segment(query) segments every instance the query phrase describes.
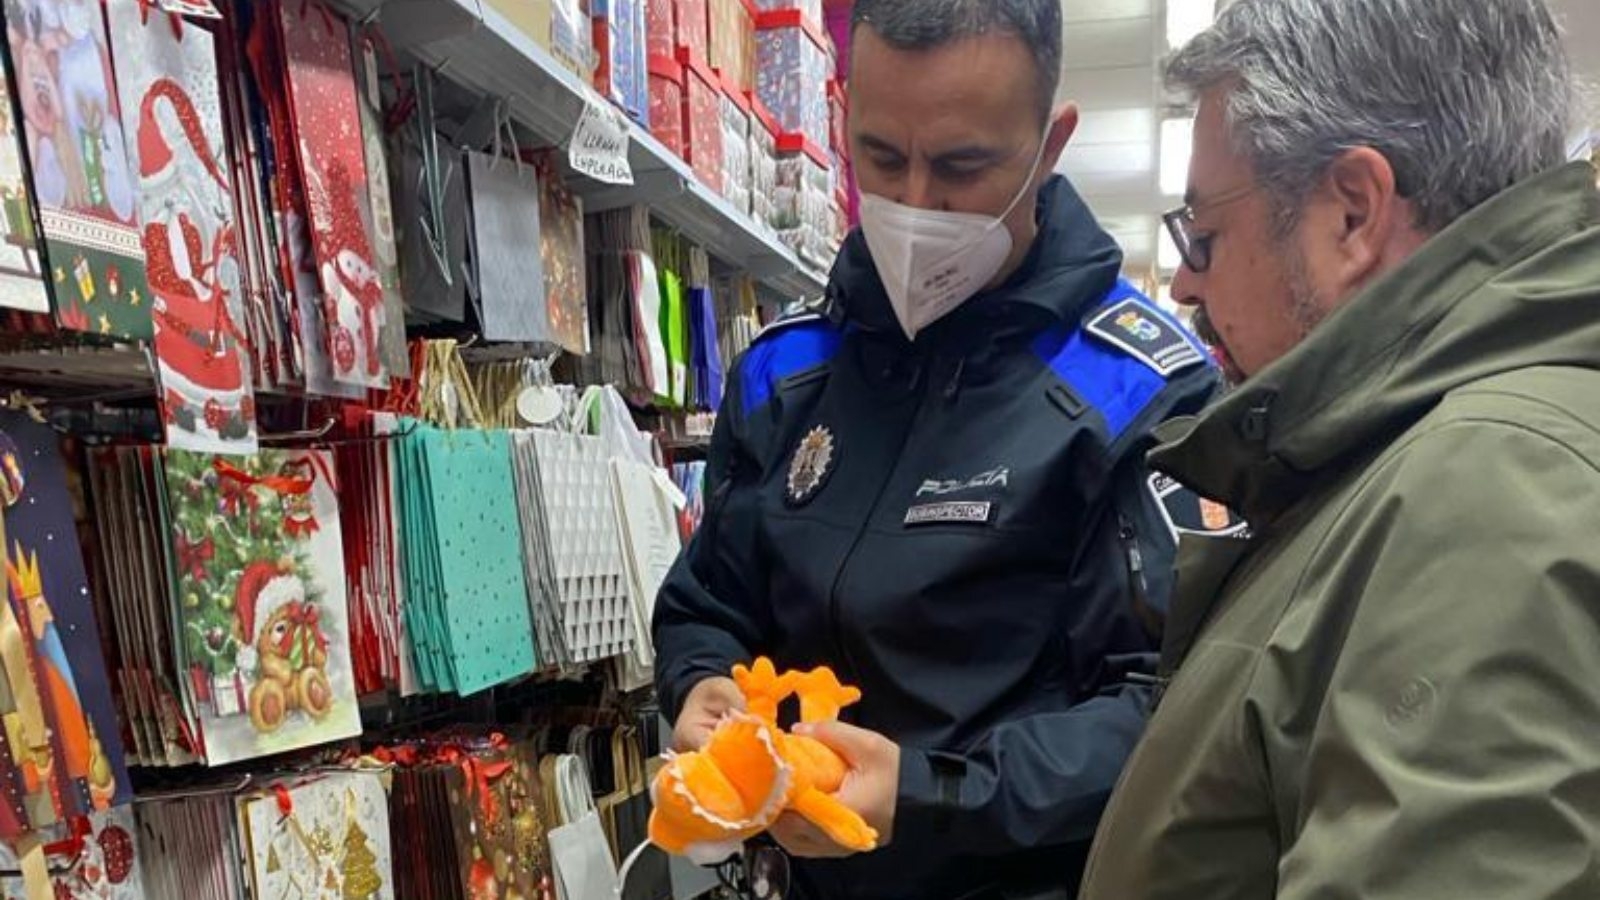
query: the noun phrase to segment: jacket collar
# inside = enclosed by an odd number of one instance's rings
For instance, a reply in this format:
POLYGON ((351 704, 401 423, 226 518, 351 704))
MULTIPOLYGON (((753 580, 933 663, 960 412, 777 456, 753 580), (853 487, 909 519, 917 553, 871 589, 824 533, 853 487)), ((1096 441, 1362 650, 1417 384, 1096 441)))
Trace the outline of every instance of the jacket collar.
POLYGON ((1153 453, 1151 463, 1206 495, 1233 506, 1258 525, 1266 525, 1323 480, 1384 445, 1461 386, 1508 371, 1546 364, 1600 368, 1600 199, 1590 165, 1578 162, 1543 174, 1501 193, 1437 235, 1404 264, 1367 288, 1322 323, 1304 343, 1233 392, 1198 420, 1171 425, 1161 436, 1172 440, 1153 453))

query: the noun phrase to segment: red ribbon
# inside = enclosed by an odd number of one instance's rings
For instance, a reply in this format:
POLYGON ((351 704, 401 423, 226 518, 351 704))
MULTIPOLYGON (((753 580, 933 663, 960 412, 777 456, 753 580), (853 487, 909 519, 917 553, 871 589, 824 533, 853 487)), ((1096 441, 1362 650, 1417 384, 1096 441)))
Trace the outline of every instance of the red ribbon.
POLYGON ((499 803, 491 787, 491 782, 505 775, 512 767, 512 762, 504 760, 492 762, 469 756, 462 764, 468 781, 469 793, 476 791, 485 826, 493 826, 499 816, 499 803))
POLYGON ((288 622, 293 626, 280 641, 277 650, 282 657, 291 659, 297 644, 302 656, 302 663, 308 666, 312 650, 325 650, 329 641, 320 628, 320 611, 316 604, 295 601, 288 604, 286 610, 288 622))
POLYGON ((292 798, 288 790, 281 784, 272 785, 272 791, 276 798, 278 808, 282 817, 286 818, 292 815, 294 806, 292 798))
POLYGON ((177 539, 178 568, 187 570, 192 580, 201 581, 205 576, 205 565, 215 558, 216 550, 215 543, 209 536, 196 544, 180 532, 177 539))
POLYGON ((310 462, 304 459, 293 462, 289 466, 305 469, 308 473, 304 478, 285 475, 273 476, 253 476, 241 470, 219 457, 213 460, 213 468, 224 481, 230 481, 246 487, 260 486, 280 495, 304 495, 310 491, 315 479, 316 473, 310 462))

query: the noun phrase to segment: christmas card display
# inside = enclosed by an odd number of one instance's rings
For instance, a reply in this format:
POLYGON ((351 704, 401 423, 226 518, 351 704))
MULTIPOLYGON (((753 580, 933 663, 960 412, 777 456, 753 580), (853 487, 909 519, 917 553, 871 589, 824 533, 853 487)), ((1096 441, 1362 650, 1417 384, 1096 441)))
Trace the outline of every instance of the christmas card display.
POLYGON ((545 304, 542 254, 528 251, 540 242, 540 195, 532 169, 508 160, 470 151, 465 154, 472 201, 476 296, 483 338, 494 341, 545 342, 552 340, 551 318, 545 304))
POLYGON ((23 168, 21 134, 14 113, 8 80, 0 76, 0 307, 45 314, 50 311, 49 296, 43 279, 42 262, 34 220, 33 202, 23 168))
POLYGON ((138 223, 137 187, 126 149, 100 3, 95 0, 34 0, 6 19, 8 41, 18 84, 28 86, 20 92, 29 160, 59 324, 66 329, 147 340, 153 331, 138 223))
MULTIPOLYGON (((147 893, 143 882, 134 816, 130 808, 120 807, 91 814, 88 818, 89 831, 83 836, 81 851, 73 860, 51 859, 51 864, 60 867, 51 873, 51 886, 57 900, 143 900, 157 896, 180 896, 147 893)), ((23 878, 6 875, 0 878, 0 900, 28 900, 23 878)), ((11 872, 19 868, 15 856, 6 845, 0 843, 0 870, 11 872)), ((57 826, 56 832, 65 832, 64 826, 57 826)))
POLYGON ((11 836, 126 801, 130 795, 119 730, 100 645, 99 631, 78 540, 64 466, 54 431, 15 411, 0 413, 0 465, 6 478, 4 528, 7 603, 0 606, 0 670, 5 685, 3 755, 0 764, 0 834, 11 836))
POLYGON ((208 765, 218 765, 356 736, 361 730, 350 658, 339 508, 330 455, 319 451, 269 451, 231 463, 219 457, 173 450, 165 458, 166 495, 172 532, 173 590, 179 617, 178 653, 185 691, 208 765))
POLYGON ((425 689, 470 694, 531 673, 535 663, 532 642, 525 640, 483 640, 483 634, 526 635, 532 634, 516 495, 506 489, 513 482, 509 436, 505 431, 444 430, 412 422, 410 433, 398 441, 397 481, 402 510, 407 628, 412 638, 417 677, 425 689))
POLYGON ((544 274, 545 297, 552 340, 569 353, 583 355, 590 351, 587 287, 587 262, 584 245, 583 207, 581 199, 574 195, 555 169, 550 157, 544 157, 538 170, 540 243, 544 274))
POLYGON ((213 453, 252 454, 257 450, 253 391, 242 347, 243 297, 229 162, 224 141, 215 47, 210 34, 131 0, 109 4, 108 19, 117 39, 116 67, 126 134, 132 135, 155 334, 155 348, 170 447, 213 453))
POLYGON ((288 900, 294 898, 325 900, 393 900, 395 893, 388 802, 382 781, 376 773, 355 771, 331 773, 306 781, 281 785, 272 792, 250 795, 239 800, 240 816, 248 848, 248 867, 252 896, 261 900, 288 900))
POLYGON ((294 144, 305 186, 311 236, 335 381, 367 387, 388 386, 380 345, 386 315, 385 296, 366 220, 360 209, 371 202, 348 24, 312 0, 279 3, 292 114, 298 140, 294 144))

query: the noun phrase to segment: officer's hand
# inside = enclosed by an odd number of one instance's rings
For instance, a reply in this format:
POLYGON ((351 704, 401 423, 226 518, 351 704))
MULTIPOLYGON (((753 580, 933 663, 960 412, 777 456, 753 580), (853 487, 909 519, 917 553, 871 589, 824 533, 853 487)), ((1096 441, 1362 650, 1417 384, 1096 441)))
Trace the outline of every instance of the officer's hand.
MULTIPOLYGON (((838 722, 796 726, 795 733, 815 738, 838 753, 850 770, 835 798, 856 812, 879 833, 879 847, 887 846, 891 841, 898 795, 901 750, 897 744, 882 735, 838 722)), ((849 856, 854 852, 835 843, 814 825, 795 814, 787 813, 768 831, 792 856, 802 858, 839 858, 849 856)))
POLYGON ((709 740, 712 732, 729 711, 745 711, 747 701, 731 677, 710 677, 701 681, 691 690, 674 728, 673 747, 676 752, 689 752, 701 750, 709 740))

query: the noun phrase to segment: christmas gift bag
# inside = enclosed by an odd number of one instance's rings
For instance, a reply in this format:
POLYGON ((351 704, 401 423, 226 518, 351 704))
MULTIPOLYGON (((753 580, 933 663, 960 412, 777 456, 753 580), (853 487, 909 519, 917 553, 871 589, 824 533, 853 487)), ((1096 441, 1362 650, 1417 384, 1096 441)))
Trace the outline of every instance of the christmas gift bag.
POLYGON ((476 285, 482 337, 492 341, 548 342, 552 337, 544 291, 545 276, 541 254, 528 249, 540 245, 540 196, 532 169, 504 159, 469 151, 466 155, 474 225, 474 247, 477 276, 476 285))
POLYGON ((376 388, 388 386, 380 344, 386 316, 385 293, 367 225, 370 215, 369 183, 348 24, 319 3, 307 1, 279 3, 299 166, 305 181, 310 228, 335 379, 342 383, 376 388))
POLYGON ((508 743, 495 738, 487 750, 464 757, 449 775, 451 812, 464 897, 516 897, 538 900, 553 892, 546 841, 548 827, 543 810, 537 751, 529 742, 508 743))
POLYGON ((425 456, 427 502, 432 511, 439 580, 446 657, 456 692, 467 695, 530 673, 535 663, 531 640, 483 640, 484 635, 531 635, 532 629, 521 550, 520 524, 514 495, 508 491, 513 482, 510 439, 506 431, 446 431, 425 426, 420 432, 425 456))
POLYGON ((359 82, 359 110, 364 153, 368 177, 368 203, 359 205, 372 240, 375 266, 384 295, 384 316, 380 339, 380 352, 383 364, 392 377, 408 377, 410 373, 409 351, 406 343, 404 298, 401 294, 399 256, 392 200, 392 188, 383 132, 381 93, 375 47, 371 39, 363 35, 355 37, 354 53, 361 63, 356 70, 359 82))
POLYGON ((166 495, 173 538, 173 589, 180 621, 178 655, 186 676, 184 687, 193 699, 207 763, 218 765, 352 737, 361 732, 350 656, 339 509, 330 455, 326 452, 271 450, 235 463, 219 457, 173 450, 165 456, 166 495))
POLYGON ((169 446, 195 451, 249 455, 256 451, 254 398, 240 341, 244 338, 242 285, 229 163, 224 141, 215 47, 210 34, 133 0, 118 0, 108 6, 109 21, 117 40, 116 68, 126 134, 132 135, 155 331, 155 343, 169 446))
POLYGON ((323 900, 393 900, 395 896, 388 802, 383 785, 377 773, 353 772, 326 775, 312 781, 283 786, 281 791, 246 798, 240 802, 250 854, 247 863, 254 896, 263 898, 302 897, 323 900))
POLYGON ((590 335, 587 299, 587 262, 585 254, 582 199, 574 196, 547 156, 538 169, 540 245, 544 274, 545 296, 552 340, 568 353, 582 355, 590 352, 590 335))
POLYGON ((50 312, 49 298, 43 278, 42 261, 34 220, 33 202, 23 168, 21 134, 14 114, 10 87, 7 79, 0 76, 0 307, 38 313, 50 312))
POLYGON ((6 480, 5 549, 8 602, 0 612, 0 655, 13 708, 4 715, 9 751, 22 773, 29 818, 35 827, 123 802, 131 796, 119 731, 69 495, 66 472, 53 431, 19 413, 0 413, 0 460, 6 480))
POLYGON ((18 84, 30 86, 20 94, 30 169, 41 221, 57 320, 66 329, 147 340, 152 334, 152 319, 138 225, 137 188, 130 165, 112 75, 106 27, 98 0, 39 0, 17 7, 19 14, 6 16, 7 36, 18 84))
MULTIPOLYGON (((88 817, 89 832, 83 836, 82 851, 73 859, 52 859, 51 887, 57 900, 142 900, 155 895, 146 893, 142 878, 140 858, 135 837, 137 830, 131 808, 119 808, 94 813, 88 817)), ((0 878, 0 900, 27 900, 23 878, 6 875, 0 878)), ((15 871, 18 865, 12 850, 0 843, 0 870, 15 871)))

